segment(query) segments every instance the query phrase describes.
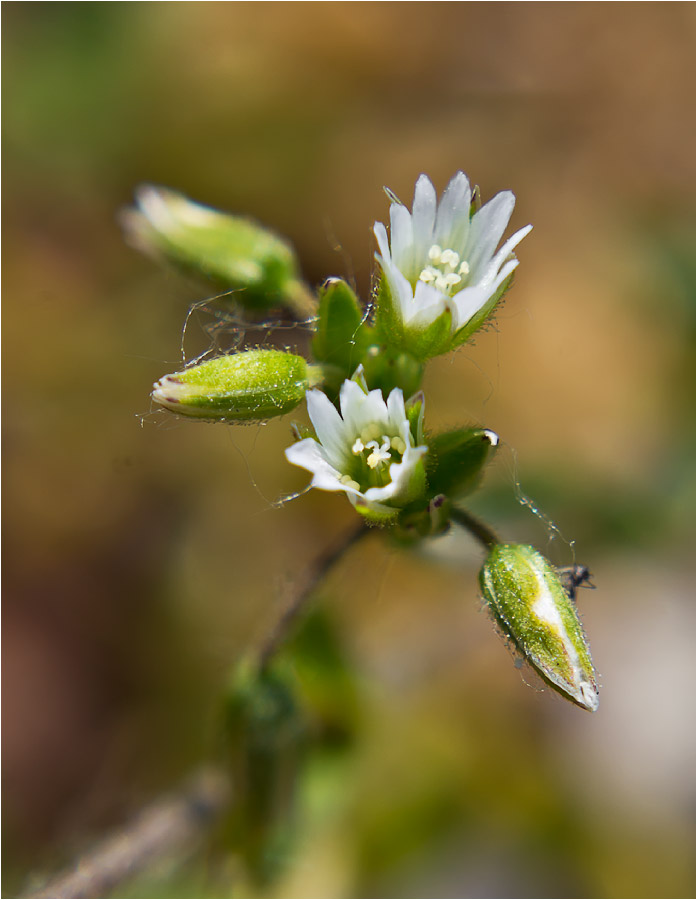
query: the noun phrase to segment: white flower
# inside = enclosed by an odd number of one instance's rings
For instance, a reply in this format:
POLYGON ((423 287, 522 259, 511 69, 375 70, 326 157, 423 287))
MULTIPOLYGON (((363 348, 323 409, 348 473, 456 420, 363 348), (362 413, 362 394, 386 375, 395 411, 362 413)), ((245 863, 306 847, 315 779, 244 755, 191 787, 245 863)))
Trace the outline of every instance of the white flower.
MULTIPOLYGON (((495 295, 519 263, 512 250, 531 231, 531 225, 522 228, 506 241, 499 251, 495 252, 510 219, 515 203, 514 193, 507 191, 499 193, 470 217, 472 194, 466 174, 458 172, 449 183, 439 203, 433 185, 427 176, 422 174, 416 183, 412 213, 396 199, 390 207, 390 240, 383 223, 375 223, 374 230, 380 252, 376 257, 382 268, 391 296, 391 313, 407 331, 424 331, 447 311, 452 314, 451 336, 458 332, 492 301, 491 309, 498 299, 495 295)), ((455 345, 470 334, 458 335, 455 345)))
MULTIPOLYGON (((285 450, 288 461, 313 473, 311 486, 325 491, 344 491, 357 510, 370 518, 383 519, 393 517, 401 507, 417 498, 425 488, 425 474, 422 459, 428 448, 422 444, 423 401, 412 431, 401 389, 395 388, 384 401, 381 390, 367 391, 364 379, 362 385, 353 380, 345 380, 340 391, 340 414, 325 394, 317 389, 306 393, 308 411, 318 439, 305 438, 285 450)), ((354 378, 362 379, 360 370, 354 378)))

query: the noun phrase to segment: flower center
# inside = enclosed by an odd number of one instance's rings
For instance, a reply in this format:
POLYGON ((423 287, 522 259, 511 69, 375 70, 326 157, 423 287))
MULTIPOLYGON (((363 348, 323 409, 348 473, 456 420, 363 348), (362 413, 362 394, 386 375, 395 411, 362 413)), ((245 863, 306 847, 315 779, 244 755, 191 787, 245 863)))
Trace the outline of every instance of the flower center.
POLYGON ((357 490, 363 490, 375 486, 384 486, 390 482, 389 465, 393 462, 400 462, 407 446, 403 438, 397 435, 391 437, 382 433, 377 423, 364 428, 356 438, 351 448, 352 453, 356 460, 355 470, 349 475, 343 475, 340 480, 344 484, 357 490))
POLYGON ((442 293, 451 296, 469 273, 470 269, 467 261, 461 261, 458 253, 450 248, 443 249, 435 243, 428 251, 429 265, 423 268, 419 276, 419 280, 434 287, 442 293))

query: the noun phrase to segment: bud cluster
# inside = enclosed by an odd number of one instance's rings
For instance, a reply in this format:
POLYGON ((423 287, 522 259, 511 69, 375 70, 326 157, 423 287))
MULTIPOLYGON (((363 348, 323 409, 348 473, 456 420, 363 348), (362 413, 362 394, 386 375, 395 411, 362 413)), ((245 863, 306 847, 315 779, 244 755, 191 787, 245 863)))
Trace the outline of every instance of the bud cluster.
MULTIPOLYGON (((287 461, 311 473, 311 488, 344 494, 367 523, 389 526, 394 536, 406 544, 446 532, 453 522, 472 522, 461 503, 479 484, 500 443, 497 433, 481 425, 464 424, 446 432, 432 433, 425 428, 425 398, 421 387, 427 360, 458 348, 489 320, 511 284, 518 261, 513 251, 532 228, 529 224, 501 243, 516 203, 513 193, 504 191, 482 206, 463 172, 455 174, 438 202, 434 186, 424 174, 417 179, 411 212, 390 192, 390 231, 381 223, 375 223, 378 270, 371 304, 362 304, 346 280, 331 277, 314 293, 303 280, 292 245, 253 221, 213 210, 165 188, 145 187, 138 190, 135 207, 121 214, 127 240, 137 248, 224 291, 231 313, 254 329, 281 317, 313 331, 307 353, 259 347, 220 354, 158 379, 150 396, 159 407, 182 416, 232 423, 269 420, 292 411, 305 399, 313 430, 295 428, 296 442, 286 450, 287 461)), ((597 708, 597 687, 588 649, 572 601, 549 563, 532 548, 496 542, 485 527, 469 529, 487 545, 489 555, 481 572, 481 589, 499 629, 547 683, 587 710, 597 708)))

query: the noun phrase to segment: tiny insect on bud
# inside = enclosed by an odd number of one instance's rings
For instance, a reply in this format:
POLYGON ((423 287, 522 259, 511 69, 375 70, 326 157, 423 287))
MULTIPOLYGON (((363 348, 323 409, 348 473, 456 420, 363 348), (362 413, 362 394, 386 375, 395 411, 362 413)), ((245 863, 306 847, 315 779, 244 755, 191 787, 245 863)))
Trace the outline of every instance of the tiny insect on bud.
POLYGON ((495 620, 505 635, 543 679, 548 684, 566 698, 593 713, 598 707, 598 687, 589 649, 575 607, 550 563, 530 545, 495 544, 480 572, 481 590, 495 620))
POLYGON ((584 587, 594 589, 595 585, 590 580, 592 576, 590 570, 585 566, 581 564, 575 564, 571 566, 558 568, 557 573, 561 581, 571 600, 576 600, 577 592, 579 587, 584 587))
POLYGON ((154 386, 152 398, 157 404, 180 415, 214 420, 235 421, 259 421, 282 415, 292 410, 305 398, 305 391, 321 382, 321 372, 317 367, 309 366, 304 358, 291 353, 275 350, 252 350, 218 357, 161 378, 154 386))

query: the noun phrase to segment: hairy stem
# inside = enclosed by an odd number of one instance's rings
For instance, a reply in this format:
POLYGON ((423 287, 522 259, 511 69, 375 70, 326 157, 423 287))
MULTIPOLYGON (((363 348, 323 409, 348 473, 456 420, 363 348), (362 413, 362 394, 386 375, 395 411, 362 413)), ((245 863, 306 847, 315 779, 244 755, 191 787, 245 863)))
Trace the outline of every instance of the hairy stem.
POLYGON ((465 510, 457 508, 453 508, 450 514, 452 519, 465 529, 483 545, 487 551, 495 544, 500 543, 499 539, 495 532, 486 524, 465 510))

